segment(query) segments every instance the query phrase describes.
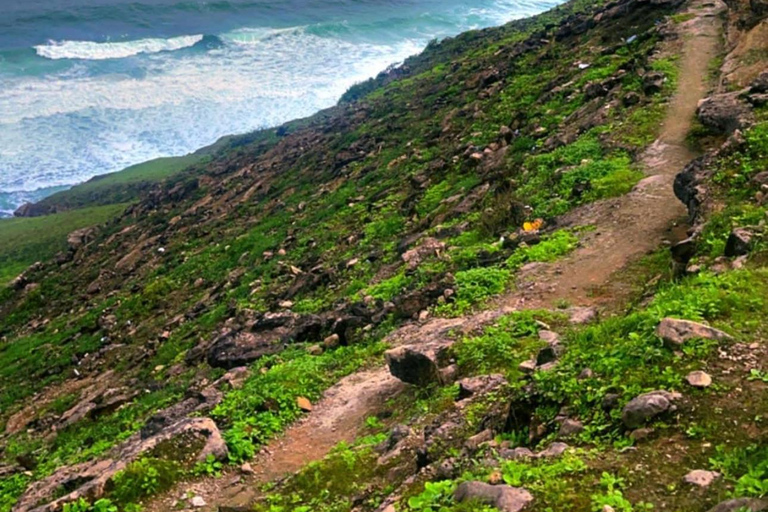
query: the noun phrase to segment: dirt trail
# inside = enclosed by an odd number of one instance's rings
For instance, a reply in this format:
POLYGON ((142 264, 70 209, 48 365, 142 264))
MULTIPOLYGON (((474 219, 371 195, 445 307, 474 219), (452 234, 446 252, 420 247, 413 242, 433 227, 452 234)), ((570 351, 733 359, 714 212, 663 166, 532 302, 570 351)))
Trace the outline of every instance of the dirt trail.
MULTIPOLYGON (((554 264, 536 266, 523 271, 516 291, 501 298, 488 310, 468 317, 453 319, 434 318, 424 322, 404 325, 388 338, 392 344, 442 345, 450 343, 449 332, 470 332, 490 323, 496 318, 513 310, 552 306, 564 300, 575 306, 601 305, 608 300, 616 301, 615 289, 609 298, 593 292, 610 282, 611 276, 636 259, 681 235, 685 209, 672 193, 673 177, 696 155, 687 148, 685 142, 698 101, 706 96, 708 64, 718 51, 721 21, 718 14, 723 7, 719 1, 693 0, 688 7, 694 18, 680 25, 683 32, 678 90, 671 100, 659 139, 641 157, 647 176, 628 195, 578 208, 561 220, 564 226, 592 225, 595 229, 583 236, 581 246, 568 257, 554 264)), ((149 504, 145 509, 149 512, 165 512, 187 491, 202 496, 209 504, 200 511, 215 511, 220 506, 245 506, 258 495, 258 485, 294 472, 309 462, 322 459, 336 443, 353 440, 366 419, 387 399, 403 389, 403 385, 389 374, 384 366, 349 376, 330 388, 306 418, 289 428, 283 436, 270 443, 251 463, 253 475, 233 471, 218 479, 207 479, 183 486, 149 504)))

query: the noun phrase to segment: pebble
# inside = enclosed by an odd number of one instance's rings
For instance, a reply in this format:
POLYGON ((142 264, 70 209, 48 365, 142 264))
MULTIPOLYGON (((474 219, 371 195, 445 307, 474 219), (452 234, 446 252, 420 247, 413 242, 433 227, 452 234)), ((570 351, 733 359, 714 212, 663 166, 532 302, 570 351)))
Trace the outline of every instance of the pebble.
POLYGON ((701 388, 705 388, 709 387, 712 383, 712 379, 710 375, 705 372, 701 371, 693 371, 687 375, 686 379, 689 384, 694 387, 701 388))

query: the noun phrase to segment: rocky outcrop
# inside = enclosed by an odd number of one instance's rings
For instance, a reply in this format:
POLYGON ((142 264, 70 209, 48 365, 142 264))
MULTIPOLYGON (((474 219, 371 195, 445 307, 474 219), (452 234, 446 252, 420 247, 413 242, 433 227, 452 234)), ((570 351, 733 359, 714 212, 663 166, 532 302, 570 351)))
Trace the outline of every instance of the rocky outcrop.
POLYGON ((178 422, 155 435, 145 438, 139 434, 135 434, 122 444, 110 451, 107 458, 62 468, 42 480, 33 483, 21 497, 13 508, 14 512, 58 512, 63 504, 83 498, 89 501, 94 501, 104 494, 108 483, 115 474, 128 466, 131 462, 169 442, 173 442, 179 460, 185 462, 205 461, 211 455, 217 460, 224 460, 227 455, 227 448, 215 423, 210 418, 188 418, 178 422), (59 496, 60 489, 73 489, 64 496, 59 496), (182 445, 193 451, 186 453, 179 449, 182 445))

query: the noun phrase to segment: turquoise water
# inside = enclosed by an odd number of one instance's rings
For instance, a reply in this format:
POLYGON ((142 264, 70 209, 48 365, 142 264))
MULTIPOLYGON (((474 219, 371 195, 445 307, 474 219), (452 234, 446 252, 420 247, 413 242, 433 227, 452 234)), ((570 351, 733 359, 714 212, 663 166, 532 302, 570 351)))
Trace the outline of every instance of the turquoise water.
POLYGON ((425 0, 247 1, 97 0, 0 0, 0 214, 10 212, 26 200, 37 200, 61 188, 156 157, 185 154, 226 135, 271 126, 330 107, 348 87, 421 50, 430 41, 471 29, 499 24, 548 9, 559 2, 551 0, 474 0, 469 2, 425 0))

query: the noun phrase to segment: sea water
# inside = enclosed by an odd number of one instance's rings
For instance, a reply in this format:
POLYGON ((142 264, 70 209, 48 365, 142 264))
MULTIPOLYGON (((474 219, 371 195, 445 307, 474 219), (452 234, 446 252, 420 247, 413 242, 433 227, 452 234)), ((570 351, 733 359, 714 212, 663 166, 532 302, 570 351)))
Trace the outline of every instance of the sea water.
POLYGON ((422 50, 428 42, 470 29, 496 25, 552 8, 559 0, 111 0, 0 0, 0 215, 8 214, 25 201, 33 201, 92 177, 158 157, 185 154, 215 141, 221 136, 274 126, 333 105, 347 88, 422 50))

